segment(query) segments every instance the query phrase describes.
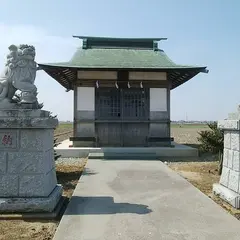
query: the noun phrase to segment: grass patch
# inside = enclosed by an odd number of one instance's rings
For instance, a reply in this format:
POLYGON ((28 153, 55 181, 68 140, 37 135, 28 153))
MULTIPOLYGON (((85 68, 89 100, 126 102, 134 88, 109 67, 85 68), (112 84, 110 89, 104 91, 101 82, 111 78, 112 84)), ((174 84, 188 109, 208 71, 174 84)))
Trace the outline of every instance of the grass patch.
POLYGON ((67 139, 73 135, 73 124, 71 123, 60 123, 58 127, 55 129, 54 134, 54 135, 58 137, 55 138, 57 138, 57 142, 60 142, 67 139))

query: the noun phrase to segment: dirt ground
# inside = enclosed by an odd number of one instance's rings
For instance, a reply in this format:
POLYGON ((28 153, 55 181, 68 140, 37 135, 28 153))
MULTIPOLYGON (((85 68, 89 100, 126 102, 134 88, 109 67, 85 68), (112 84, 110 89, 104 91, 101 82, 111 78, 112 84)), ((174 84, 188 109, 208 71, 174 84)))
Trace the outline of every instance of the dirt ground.
POLYGON ((185 178, 201 191, 207 195, 210 195, 212 191, 212 184, 217 182, 219 181, 218 168, 218 162, 180 162, 176 163, 169 163, 168 166, 175 171, 185 178))
MULTIPOLYGON (((170 168, 178 173, 210 198, 222 207, 231 214, 240 220, 240 211, 233 208, 228 204, 219 198, 212 194, 212 187, 213 183, 219 182, 220 177, 218 174, 218 165, 217 156, 215 155, 203 153, 200 151, 199 157, 190 162, 183 161, 177 162, 168 162, 168 165, 170 168)), ((171 129, 171 135, 176 142, 199 148, 199 143, 197 139, 198 137, 198 132, 209 129, 206 125, 194 125, 190 126, 186 125, 173 125, 171 129)))
MULTIPOLYGON (((30 221, 18 220, 0 220, 0 240, 33 240, 31 239, 38 240, 51 240, 53 237, 57 227, 59 223, 59 220, 48 220, 36 221, 28 220, 30 221)), ((66 198, 70 199, 79 179, 84 168, 84 164, 77 164, 68 166, 61 164, 56 165, 58 183, 62 184, 63 188, 63 194, 66 198)))
POLYGON ((201 191, 218 204, 231 214, 237 218, 240 219, 240 210, 237 210, 233 208, 228 204, 212 194, 212 187, 213 183, 215 183, 219 182, 220 177, 218 174, 218 162, 214 161, 215 162, 185 162, 171 163, 167 163, 170 168, 178 173, 192 184, 201 191))

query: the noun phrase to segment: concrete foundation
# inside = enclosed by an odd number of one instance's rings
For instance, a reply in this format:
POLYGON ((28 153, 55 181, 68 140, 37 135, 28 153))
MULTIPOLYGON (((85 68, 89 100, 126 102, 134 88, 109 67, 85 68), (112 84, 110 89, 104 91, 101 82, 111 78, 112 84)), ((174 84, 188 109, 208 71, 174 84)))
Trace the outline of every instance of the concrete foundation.
POLYGON ((70 157, 88 157, 93 159, 106 158, 119 158, 117 157, 126 158, 139 158, 139 161, 142 157, 144 159, 148 158, 149 159, 164 157, 198 157, 198 149, 197 149, 183 145, 178 144, 173 142, 171 147, 107 147, 103 148, 83 147, 72 147, 72 142, 68 140, 65 140, 55 148, 56 152, 61 155, 61 157, 65 158, 70 157))
POLYGON ((59 185, 54 188, 54 189, 47 197, 43 197, 23 198, 20 197, 16 198, 0 198, 0 212, 3 213, 23 213, 28 212, 32 213, 37 212, 35 213, 44 212, 51 212, 54 210, 58 203, 62 195, 62 187, 59 185))
POLYGON ((213 184, 213 193, 222 199, 227 202, 235 208, 239 209, 240 207, 240 196, 239 194, 220 184, 213 184))

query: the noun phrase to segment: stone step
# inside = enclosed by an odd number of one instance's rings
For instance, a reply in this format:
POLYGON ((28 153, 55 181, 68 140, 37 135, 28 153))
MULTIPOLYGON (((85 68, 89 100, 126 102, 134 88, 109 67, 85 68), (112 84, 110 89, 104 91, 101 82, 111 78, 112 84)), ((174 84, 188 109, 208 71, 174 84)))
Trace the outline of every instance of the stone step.
POLYGON ((92 155, 92 153, 99 154, 98 157, 103 158, 103 154, 113 154, 116 159, 115 155, 119 155, 119 157, 123 157, 124 155, 128 154, 126 157, 132 156, 135 158, 143 159, 143 158, 147 159, 155 157, 159 158, 174 157, 198 157, 198 149, 183 145, 172 142, 172 147, 102 147, 104 148, 98 147, 69 147, 72 143, 68 140, 62 143, 55 148, 56 152, 63 158, 71 157, 82 158, 86 158, 90 154, 90 158, 96 159, 97 155, 92 155))
POLYGON ((154 152, 150 153, 152 152, 143 153, 145 152, 108 152, 93 152, 88 154, 88 159, 106 159, 117 160, 121 159, 121 160, 125 159, 138 160, 156 160, 157 158, 156 153, 154 152))

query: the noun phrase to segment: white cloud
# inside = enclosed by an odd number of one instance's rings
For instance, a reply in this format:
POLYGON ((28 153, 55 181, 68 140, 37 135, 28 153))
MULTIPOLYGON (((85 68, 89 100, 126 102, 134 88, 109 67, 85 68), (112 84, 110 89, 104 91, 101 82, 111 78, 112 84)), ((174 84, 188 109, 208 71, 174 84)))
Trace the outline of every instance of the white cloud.
MULTIPOLYGON (((43 29, 29 25, 7 25, 0 22, 0 67, 2 72, 4 67, 6 55, 8 52, 8 46, 12 44, 30 44, 35 46, 36 50, 36 60, 38 63, 51 62, 56 62, 67 61, 71 58, 77 47, 79 47, 81 43, 79 40, 75 39, 70 36, 69 37, 53 36, 49 34, 43 29)), ((66 93, 64 88, 58 83, 44 72, 42 71, 38 71, 35 83, 38 88, 39 95, 38 96, 40 102, 44 102, 44 109, 52 112, 58 115, 59 120, 73 120, 73 92, 66 93)))

